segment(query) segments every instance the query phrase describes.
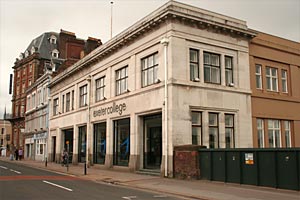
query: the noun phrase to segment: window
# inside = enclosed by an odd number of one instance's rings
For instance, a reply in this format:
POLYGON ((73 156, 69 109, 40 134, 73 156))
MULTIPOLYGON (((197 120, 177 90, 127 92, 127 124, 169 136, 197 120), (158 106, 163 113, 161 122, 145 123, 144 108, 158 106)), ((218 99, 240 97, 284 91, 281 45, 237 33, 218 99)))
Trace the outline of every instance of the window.
POLYGON ((66 94, 66 112, 70 111, 70 92, 66 94))
POLYGON ((31 86, 32 83, 30 79, 28 82, 28 87, 31 86))
POLYGON ((64 107, 65 101, 64 103, 65 99, 65 95, 62 95, 62 113, 64 113, 64 107))
POLYGON ((230 114, 225 114, 225 148, 234 148, 235 144, 234 143, 234 115, 230 114))
POLYGON ((281 136, 280 129, 280 124, 279 120, 268 120, 268 131, 269 143, 269 147, 281 147, 281 141, 280 134, 281 136))
POLYGON ((59 52, 57 49, 54 49, 51 53, 52 57, 57 58, 58 58, 59 52))
POLYGON ((261 119, 257 119, 257 134, 258 144, 258 148, 263 148, 264 146, 264 126, 263 122, 265 122, 261 119))
POLYGON ((114 150, 113 151, 113 164, 115 165, 124 166, 128 166, 130 153, 130 120, 129 118, 127 119, 123 119, 114 121, 114 133, 113 142, 114 140, 113 146, 114 150))
POLYGON ((80 99, 79 103, 80 107, 86 106, 87 104, 87 85, 83 85, 85 86, 80 87, 80 99))
POLYGON ((291 134, 290 121, 284 121, 284 125, 285 137, 285 146, 288 147, 292 147, 291 142, 291 134))
POLYGON ((59 100, 57 97, 55 100, 54 98, 53 105, 53 115, 57 115, 58 114, 58 110, 59 100))
POLYGON ((255 73, 256 79, 256 88, 258 89, 262 89, 262 66, 258 64, 255 65, 255 71, 256 69, 255 73))
POLYGON ((23 75, 26 75, 26 68, 24 68, 23 71, 23 75))
POLYGON ((142 59, 141 61, 142 63, 142 87, 143 87, 156 83, 158 74, 158 53, 156 53, 154 54, 142 59))
POLYGON ((20 91, 20 88, 19 83, 17 86, 16 95, 19 95, 20 91))
POLYGON ((27 108, 28 110, 32 108, 31 107, 30 101, 31 99, 29 95, 27 98, 27 108))
POLYGON ((285 70, 281 70, 281 74, 282 86, 282 92, 287 93, 288 92, 287 81, 287 71, 285 70))
POLYGON ((104 99, 104 95, 105 83, 105 77, 103 77, 96 80, 96 101, 99 101, 104 99))
POLYGON ((103 123, 94 124, 94 155, 93 153, 94 158, 93 162, 99 164, 103 164, 105 163, 106 147, 106 124, 105 122, 103 123))
POLYGON ((22 87, 22 93, 25 93, 25 82, 23 82, 22 87))
POLYGON ((74 103, 75 99, 74 98, 74 90, 72 90, 72 107, 71 107, 73 111, 74 109, 74 103))
POLYGON ((20 71, 18 71, 17 74, 17 78, 20 78, 20 71))
POLYGON ((31 74, 32 70, 32 64, 29 64, 29 71, 31 74))
POLYGON ((81 126, 83 127, 79 127, 78 136, 78 162, 82 162, 81 163, 86 161, 86 148, 87 132, 87 126, 81 126))
POLYGON ((32 104, 33 108, 36 107, 36 98, 35 100, 36 97, 35 92, 32 96, 32 104))
POLYGON ((225 56, 225 78, 226 84, 227 86, 231 86, 234 82, 233 81, 233 58, 229 56, 225 56))
POLYGON ((198 81, 200 76, 199 73, 199 51, 194 49, 190 49, 189 53, 190 57, 190 80, 193 81, 198 81))
POLYGON ((124 67, 116 71, 116 95, 119 95, 124 93, 128 91, 128 67, 126 67, 128 66, 124 67))
POLYGON ((216 113, 209 113, 209 148, 218 148, 219 146, 219 135, 218 118, 218 114, 216 113))
POLYGON ((5 128, 1 128, 1 134, 3 135, 5 131, 5 128))
POLYGON ((25 116, 25 105, 23 103, 20 108, 21 109, 20 114, 21 112, 21 116, 25 116))
POLYGON ((15 116, 19 116, 19 105, 16 105, 15 108, 15 116))
POLYGON ((43 139, 37 139, 36 142, 36 154, 39 155, 43 155, 44 154, 45 144, 45 140, 43 139))
POLYGON ((270 67, 266 67, 266 75, 267 85, 267 89, 271 91, 278 91, 278 78, 277 69, 275 68, 270 67))
POLYGON ((49 39, 49 42, 52 44, 56 44, 57 39, 56 36, 52 35, 51 35, 49 39))
POLYGON ((201 112, 192 112, 192 144, 195 145, 202 145, 202 117, 201 112))
POLYGON ((209 83, 220 84, 220 63, 220 55, 206 52, 204 52, 204 82, 209 83))

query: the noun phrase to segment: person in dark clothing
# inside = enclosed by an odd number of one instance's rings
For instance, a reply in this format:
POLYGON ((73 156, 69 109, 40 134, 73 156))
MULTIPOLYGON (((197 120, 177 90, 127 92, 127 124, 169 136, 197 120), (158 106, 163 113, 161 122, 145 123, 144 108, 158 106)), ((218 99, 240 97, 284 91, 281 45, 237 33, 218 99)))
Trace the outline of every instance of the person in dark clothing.
POLYGON ((18 148, 16 148, 15 153, 15 160, 18 160, 19 156, 19 152, 18 148))

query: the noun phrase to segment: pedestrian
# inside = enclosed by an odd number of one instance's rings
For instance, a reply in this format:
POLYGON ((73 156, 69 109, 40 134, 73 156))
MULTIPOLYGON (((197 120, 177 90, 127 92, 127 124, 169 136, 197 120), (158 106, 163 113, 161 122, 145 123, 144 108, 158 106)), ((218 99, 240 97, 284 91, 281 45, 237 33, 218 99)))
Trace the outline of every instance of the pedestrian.
POLYGON ((21 147, 18 152, 19 156, 19 160, 21 160, 23 155, 23 151, 21 147))
POLYGON ((62 166, 67 165, 68 159, 68 153, 65 149, 62 154, 62 166))
POLYGON ((18 160, 19 156, 19 151, 17 147, 15 150, 15 160, 18 160))

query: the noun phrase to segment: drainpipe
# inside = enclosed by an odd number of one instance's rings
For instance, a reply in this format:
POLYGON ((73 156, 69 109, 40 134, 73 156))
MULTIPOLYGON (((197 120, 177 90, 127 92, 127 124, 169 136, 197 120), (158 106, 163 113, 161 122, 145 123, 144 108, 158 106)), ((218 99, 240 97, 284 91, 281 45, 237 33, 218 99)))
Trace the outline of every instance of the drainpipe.
POLYGON ((87 130, 86 137, 86 161, 84 174, 86 175, 86 171, 88 166, 89 166, 89 137, 90 127, 89 129, 90 125, 90 111, 91 95, 92 97, 91 92, 91 75, 89 75, 86 80, 88 81, 88 88, 89 90, 88 95, 89 95, 88 99, 88 103, 87 107, 88 105, 87 116, 87 128, 86 132, 87 130))
POLYGON ((165 75, 164 80, 164 117, 165 137, 165 165, 165 171, 164 176, 167 177, 168 177, 168 138, 168 89, 167 85, 168 79, 168 70, 167 53, 167 49, 169 41, 167 38, 163 38, 160 42, 164 47, 164 71, 165 75))

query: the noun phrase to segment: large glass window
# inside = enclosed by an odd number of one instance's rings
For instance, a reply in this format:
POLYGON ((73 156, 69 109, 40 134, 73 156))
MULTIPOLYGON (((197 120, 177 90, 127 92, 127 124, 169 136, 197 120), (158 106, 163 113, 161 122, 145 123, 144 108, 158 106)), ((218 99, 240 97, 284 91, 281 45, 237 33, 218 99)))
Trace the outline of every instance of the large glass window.
POLYGON ((278 91, 278 73, 276 68, 268 67, 266 67, 266 75, 267 89, 271 91, 278 91))
POLYGON ((218 117, 218 113, 209 113, 209 148, 219 148, 219 134, 218 117))
POLYGON ((225 56, 225 79, 226 85, 230 85, 229 86, 234 83, 233 78, 233 58, 229 56, 225 56))
POLYGON ((258 148, 263 148, 264 146, 264 123, 263 125, 264 121, 261 119, 257 119, 257 134, 258 144, 258 148))
POLYGON ((235 144, 234 143, 234 115, 230 114, 225 114, 225 148, 234 148, 235 144))
POLYGON ((278 120, 268 120, 268 131, 269 143, 269 147, 273 147, 278 148, 276 147, 281 147, 281 139, 280 135, 281 137, 280 128, 280 121, 278 120))
POLYGON ((206 52, 204 52, 204 81, 207 83, 211 83, 220 84, 220 77, 221 73, 220 66, 220 55, 206 52))
POLYGON ((103 77, 96 80, 96 101, 99 101, 104 99, 104 95, 105 83, 105 77, 103 77))
POLYGON ((192 144, 195 145, 202 145, 202 117, 201 112, 194 112, 193 110, 192 115, 192 144))
POLYGON ((57 98, 53 100, 53 115, 57 115, 58 113, 58 111, 59 99, 57 98))
POLYGON ((105 163, 106 147, 106 124, 105 122, 103 123, 94 124, 94 163, 100 164, 104 164, 105 163))
POLYGON ((292 147, 291 142, 291 132, 290 121, 284 121, 284 125, 285 137, 285 146, 288 147, 292 147))
POLYGON ((154 84, 157 79, 158 75, 158 52, 147 57, 142 59, 141 61, 142 67, 142 87, 148 86, 149 85, 154 84))
POLYGON ((281 74, 282 88, 282 92, 287 93, 288 91, 287 76, 287 71, 285 70, 281 70, 281 74))
POLYGON ((124 93, 128 91, 128 67, 126 67, 128 66, 124 67, 116 71, 116 95, 119 95, 124 93))
POLYGON ((130 120, 129 118, 127 119, 118 120, 114 121, 114 157, 113 161, 114 165, 124 166, 128 166, 130 153, 130 120))
POLYGON ((80 98, 79 103, 80 107, 86 106, 87 104, 87 85, 83 85, 85 86, 80 87, 80 98))
POLYGON ((78 162, 85 162, 86 160, 86 146, 87 134, 87 130, 86 132, 87 127, 85 126, 81 126, 83 127, 79 127, 79 133, 78 137, 79 135, 78 144, 78 162))
POLYGON ((193 81, 198 81, 200 77, 199 72, 199 51, 194 49, 190 49, 189 51, 190 61, 190 80, 193 81))
POLYGON ((256 88, 258 89, 262 89, 262 66, 258 64, 255 65, 255 71, 256 69, 255 73, 256 81, 256 88))

